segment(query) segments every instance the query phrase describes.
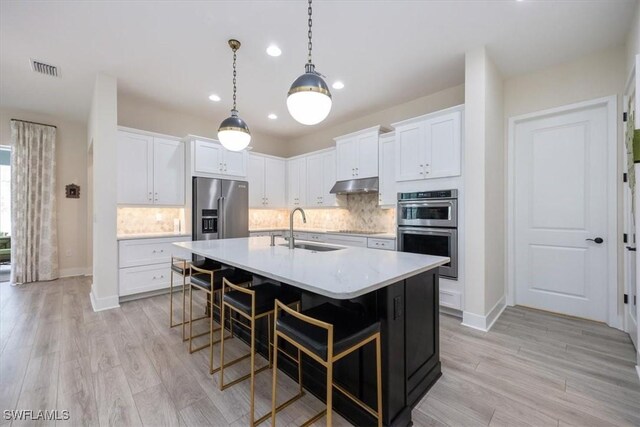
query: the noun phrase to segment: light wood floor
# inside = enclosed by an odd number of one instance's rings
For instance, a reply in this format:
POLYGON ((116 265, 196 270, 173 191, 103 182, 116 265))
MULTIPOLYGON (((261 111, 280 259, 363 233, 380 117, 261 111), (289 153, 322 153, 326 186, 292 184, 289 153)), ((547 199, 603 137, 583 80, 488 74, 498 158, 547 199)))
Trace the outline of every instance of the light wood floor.
MULTIPOLYGON (((239 426, 248 425, 248 381, 221 392, 218 388, 218 375, 208 376, 208 354, 206 350, 189 355, 178 328, 167 328, 169 300, 167 295, 122 304, 121 308, 98 313, 92 312, 88 296, 90 286, 88 278, 69 278, 52 282, 13 287, 0 283, 0 409, 65 409, 70 411, 71 421, 57 424, 88 425, 188 425, 239 426)), ((441 355, 444 375, 412 413, 416 426, 446 425, 456 426, 497 425, 569 426, 640 425, 640 383, 634 369, 634 350, 626 334, 599 324, 516 307, 507 309, 489 334, 461 327, 457 318, 441 315, 441 355)), ((279 414, 278 425, 298 425, 324 407, 315 397, 307 396, 279 414)), ((257 376, 257 413, 261 415, 270 409, 271 374, 267 370, 257 376)), ((279 397, 284 400, 295 393, 295 382, 280 374, 279 397)), ((231 339, 229 357, 243 353, 247 350, 242 343, 231 339)), ((230 378, 247 371, 248 365, 242 363, 230 370, 230 378)), ((335 425, 349 425, 342 418, 336 417, 335 425)), ((0 424, 9 424, 1 415, 0 424)), ((43 421, 31 425, 47 425, 43 421)))

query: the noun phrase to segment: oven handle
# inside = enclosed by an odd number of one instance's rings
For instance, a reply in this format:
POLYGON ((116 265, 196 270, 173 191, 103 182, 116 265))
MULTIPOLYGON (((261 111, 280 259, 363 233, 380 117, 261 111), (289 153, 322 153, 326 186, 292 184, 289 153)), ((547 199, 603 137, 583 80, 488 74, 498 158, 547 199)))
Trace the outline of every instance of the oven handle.
POLYGON ((434 235, 448 236, 457 234, 457 229, 448 229, 448 231, 441 231, 441 229, 428 228, 424 227, 398 227, 398 234, 434 235))
POLYGON ((400 201, 397 203, 401 206, 406 207, 450 207, 454 206, 455 200, 449 200, 447 201, 437 201, 439 202, 432 201, 428 202, 412 201, 400 201))

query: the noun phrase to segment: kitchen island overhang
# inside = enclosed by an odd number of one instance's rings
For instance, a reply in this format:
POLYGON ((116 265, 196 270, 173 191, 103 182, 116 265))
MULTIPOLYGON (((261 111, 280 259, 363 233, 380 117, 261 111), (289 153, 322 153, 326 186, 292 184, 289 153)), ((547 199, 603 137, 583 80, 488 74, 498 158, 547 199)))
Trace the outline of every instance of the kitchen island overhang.
MULTIPOLYGON (((329 245, 312 245, 340 249, 329 251, 316 251, 305 249, 290 249, 281 242, 271 247, 269 237, 244 238, 186 242, 181 242, 176 245, 193 253, 297 289, 302 291, 302 310, 327 302, 360 310, 381 322, 383 370, 383 416, 385 425, 409 425, 411 421, 411 410, 441 375, 439 355, 439 308, 438 267, 448 262, 449 258, 363 248, 329 245)), ((334 373, 335 382, 375 408, 375 379, 374 348, 365 347, 337 363, 334 373)), ((356 425, 371 425, 374 418, 337 391, 334 395, 334 410, 356 425)), ((303 368, 303 382, 306 389, 324 401, 325 385, 324 370, 314 361, 304 357, 303 368)), ((268 337, 266 324, 256 326, 257 348, 266 355, 268 337)), ((297 367, 286 358, 280 358, 280 368, 296 379, 297 367)))

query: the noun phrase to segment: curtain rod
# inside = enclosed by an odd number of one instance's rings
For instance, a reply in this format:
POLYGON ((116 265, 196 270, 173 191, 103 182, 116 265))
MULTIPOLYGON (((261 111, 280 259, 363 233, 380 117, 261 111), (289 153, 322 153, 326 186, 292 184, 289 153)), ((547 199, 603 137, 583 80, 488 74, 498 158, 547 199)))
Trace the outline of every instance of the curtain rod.
POLYGON ((11 121, 19 121, 32 124, 44 126, 50 127, 57 128, 57 126, 46 124, 35 122, 18 119, 11 119, 11 121))

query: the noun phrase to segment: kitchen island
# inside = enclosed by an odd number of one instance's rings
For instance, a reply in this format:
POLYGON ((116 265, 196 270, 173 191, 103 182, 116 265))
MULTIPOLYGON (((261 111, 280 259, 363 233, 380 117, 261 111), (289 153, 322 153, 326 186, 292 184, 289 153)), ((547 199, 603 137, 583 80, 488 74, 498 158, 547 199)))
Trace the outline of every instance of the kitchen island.
MULTIPOLYGON (((382 338, 383 412, 384 425, 406 426, 411 424, 411 410, 441 375, 439 355, 439 334, 438 267, 448 262, 449 258, 297 241, 298 248, 291 250, 283 239, 277 240, 275 246, 270 246, 270 237, 241 238, 174 243, 179 247, 198 255, 215 260, 223 264, 245 270, 265 279, 296 288, 302 292, 302 310, 330 301, 335 304, 357 309, 380 321, 382 338)), ((366 346, 341 360, 334 368, 334 380, 347 390, 375 408, 375 359, 373 346, 366 346)), ((356 425, 372 425, 375 419, 337 391, 334 395, 334 410, 356 425)), ((325 391, 325 370, 309 358, 303 358, 303 382, 306 389, 322 399, 325 391)), ((265 355, 268 348, 267 321, 257 327, 258 350, 265 355)), ((286 358, 279 358, 279 367, 293 377, 297 378, 297 367, 286 358)))

